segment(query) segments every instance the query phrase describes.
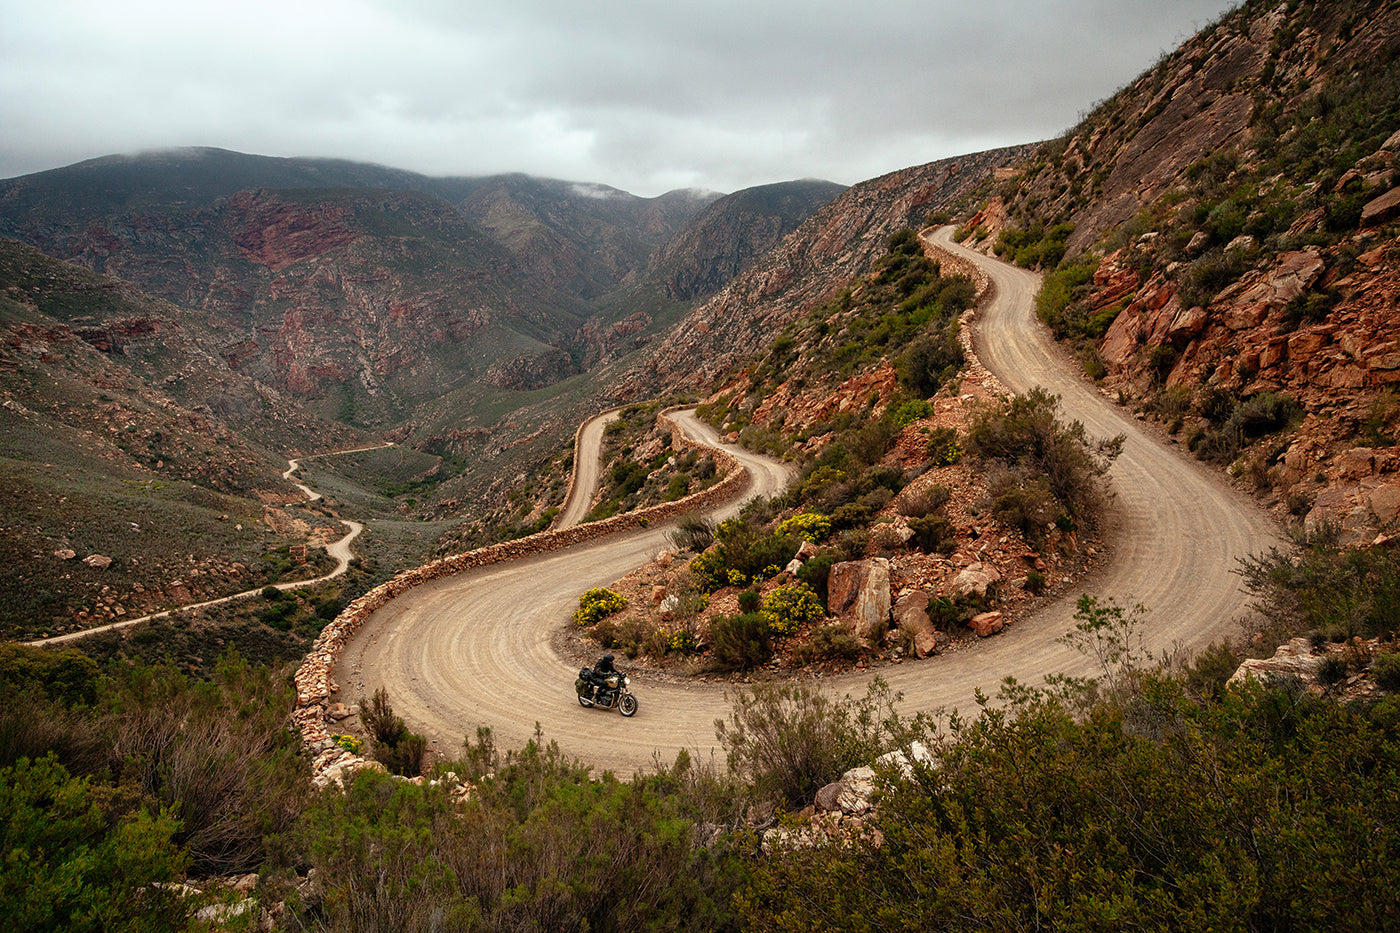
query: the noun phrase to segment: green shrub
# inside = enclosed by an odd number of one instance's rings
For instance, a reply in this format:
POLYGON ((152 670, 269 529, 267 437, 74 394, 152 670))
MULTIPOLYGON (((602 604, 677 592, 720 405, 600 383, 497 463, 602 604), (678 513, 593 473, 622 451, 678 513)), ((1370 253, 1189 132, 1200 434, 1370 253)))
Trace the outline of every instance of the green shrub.
POLYGON ((909 518, 920 518, 940 510, 951 499, 951 490, 947 487, 940 484, 936 484, 923 490, 917 494, 910 494, 908 490, 902 493, 899 513, 909 518))
POLYGON ((891 415, 893 421, 897 428, 902 429, 919 420, 929 417, 933 414, 933 407, 924 399, 918 399, 905 402, 896 408, 891 415))
POLYGON ((927 454, 933 466, 938 467, 948 466, 960 461, 963 451, 958 439, 958 435, 955 429, 947 427, 933 429, 928 435, 927 454))
POLYGON ((937 514, 930 514, 913 518, 908 519, 908 525, 914 533, 914 541, 919 548, 926 553, 951 553, 957 546, 956 530, 951 521, 945 516, 937 514))
POLYGON ((1340 641, 1355 637, 1393 637, 1400 628, 1400 555, 1386 548, 1340 549, 1333 544, 1315 540, 1299 550, 1286 552, 1278 549, 1240 561, 1245 586, 1266 626, 1265 640, 1274 645, 1310 630, 1325 633, 1327 638, 1340 641))
POLYGON ((718 668, 724 670, 747 670, 765 662, 771 657, 772 627, 769 619, 760 613, 746 613, 736 616, 720 615, 711 620, 711 647, 713 661, 718 668))
POLYGON ((1349 665, 1345 659, 1337 655, 1329 655, 1319 667, 1317 676, 1320 682, 1329 685, 1335 685, 1346 679, 1349 672, 1349 665))
POLYGON ((4 858, 0 862, 0 912, 6 929, 33 931, 173 931, 187 929, 185 911, 171 884, 185 869, 186 859, 172 838, 179 824, 164 808, 156 816, 110 789, 99 788, 71 775, 51 757, 34 761, 22 759, 13 767, 0 768, 0 838, 4 844, 4 858))
POLYGON ((815 543, 819 542, 829 535, 832 529, 832 520, 827 516, 810 512, 804 512, 793 516, 780 523, 777 529, 778 534, 791 536, 815 543))
POLYGON ((1009 473, 1001 472, 988 481, 992 516, 1007 525, 1019 529, 1027 540, 1038 543, 1044 540, 1047 525, 1053 523, 1061 514, 1060 507, 1051 493, 1048 477, 1041 477, 1031 480, 1021 480, 1009 473))
POLYGON ((393 746, 407 733, 406 723, 394 713, 386 689, 381 685, 370 698, 361 698, 358 704, 361 721, 376 746, 393 746))
POLYGON ((982 411, 974 417, 967 436, 967 451, 983 460, 999 463, 1016 472, 1027 494, 1009 497, 1002 508, 1015 524, 1029 526, 1041 518, 1052 521, 1053 515, 1047 516, 1034 495, 1042 485, 1071 517, 1093 515, 1102 500, 1098 482, 1121 450, 1125 437, 1091 441, 1080 421, 1066 426, 1057 421, 1058 399, 1039 386, 1029 392, 1012 399, 1009 403, 982 411))
POLYGON ((825 617, 826 613, 822 601, 814 591, 804 583, 800 582, 778 587, 763 597, 761 613, 770 621, 773 632, 782 635, 792 634, 800 627, 825 617))
POLYGON ((852 660, 859 657, 864 648, 860 640, 850 630, 839 622, 820 626, 814 630, 809 641, 797 647, 795 654, 796 659, 804 665, 827 660, 852 660))
POLYGON ((952 633, 962 624, 964 615, 970 617, 971 613, 966 613, 955 601, 947 597, 935 596, 930 599, 926 611, 934 627, 940 631, 952 633))
POLYGON ((422 736, 409 732, 404 721, 393 712, 386 689, 380 686, 370 699, 361 698, 359 705, 361 721, 372 738, 374 758, 385 765, 391 773, 414 778, 422 773, 426 752, 426 739, 422 736))
POLYGON ((797 579, 809 586, 825 604, 827 600, 827 588, 831 567, 838 561, 838 557, 833 551, 823 550, 804 563, 797 573, 797 579))
POLYGON ((173 668, 117 665, 109 668, 102 703, 121 713, 103 725, 112 753, 108 764, 115 783, 130 783, 180 819, 176 842, 187 848, 192 870, 202 874, 251 872, 268 857, 269 846, 283 845, 309 794, 308 760, 297 754, 298 739, 285 726, 296 697, 288 678, 251 665, 231 650, 220 659, 209 682, 191 682, 173 668))
POLYGON ((628 605, 625 597, 607 588, 594 588, 585 592, 579 599, 579 607, 574 614, 574 622, 583 627, 592 626, 603 619, 620 611, 628 605))
MULTIPOLYGON (((1082 301, 1092 286, 1094 274, 1098 265, 1097 257, 1087 254, 1067 263, 1045 276, 1036 298, 1036 311, 1041 320, 1050 327, 1057 337, 1090 337, 1088 319, 1091 311, 1082 301)), ((1102 325, 1105 332, 1108 324, 1102 325)))
MULTIPOLYGON (((1391 803, 1400 784, 1400 749, 1395 742, 1395 706, 1390 699, 1374 706, 1333 704, 1285 689, 1228 690, 1219 701, 1194 702, 1175 684, 1157 681, 1125 708, 1102 704, 1083 714, 1035 691, 1009 689, 974 718, 957 717, 933 751, 935 762, 903 779, 893 775, 864 831, 880 843, 779 848, 759 859, 738 902, 746 931, 858 928, 877 915, 886 929, 1122 929, 1128 926, 1210 929, 1371 930, 1391 927, 1400 868, 1386 854, 1400 843, 1391 803), (1334 890, 1344 878, 1348 898, 1315 897, 1312 892, 1334 890)), ((793 779, 789 785, 803 789, 817 782, 793 779)), ((811 798, 796 789, 791 796, 802 803, 811 798)), ((782 777, 797 770, 770 768, 782 777)))
POLYGON ((721 523, 717 530, 718 545, 693 559, 689 566, 699 585, 709 592, 728 586, 744 586, 776 576, 796 553, 801 542, 792 535, 777 532, 767 533, 757 526, 741 519, 730 519, 721 523))
POLYGON ((745 779, 761 797, 796 807, 810 803, 816 791, 856 765, 867 764, 891 742, 894 707, 899 700, 878 677, 871 685, 864 700, 837 699, 806 684, 757 684, 730 696, 733 707, 727 720, 716 721, 716 736, 726 752, 730 769, 745 779))
POLYGON ((100 672, 96 662, 77 650, 32 647, 15 643, 0 643, 0 688, 9 697, 32 695, 44 696, 65 705, 92 704, 96 698, 100 672))
POLYGON ((1045 574, 1037 570, 1032 569, 1027 571, 1026 586, 1027 591, 1034 595, 1040 595, 1047 589, 1047 580, 1045 574))
POLYGON ((760 593, 752 588, 739 593, 737 599, 740 610, 745 613, 753 612, 758 610, 760 606, 762 598, 760 593))
POLYGON ((423 773, 426 756, 427 743, 424 736, 409 732, 405 732, 394 745, 385 747, 376 746, 375 757, 389 769, 390 773, 407 777, 417 777, 423 773))
POLYGON ((938 328, 931 329, 917 338, 900 358, 897 367, 900 383, 906 390, 923 399, 931 397, 961 369, 965 360, 961 344, 958 338, 959 326, 955 319, 938 328))
POLYGON ((691 654, 699 650, 699 641, 695 634, 685 629, 679 629, 670 633, 667 643, 668 651, 684 654, 691 654))
POLYGON ((1378 686, 1387 691, 1400 691, 1400 651, 1390 651, 1377 657, 1372 661, 1370 669, 1371 677, 1378 686))
POLYGON ((1262 392, 1240 403, 1231 415, 1224 428, 1226 432, 1234 432, 1242 439, 1249 440, 1290 427, 1302 419, 1303 409, 1296 400, 1284 393, 1262 392))
POLYGON ((459 801, 448 786, 418 787, 366 771, 345 792, 324 795, 306 823, 308 858, 325 893, 299 910, 294 899, 285 927, 301 930, 369 931, 667 930, 682 933, 735 930, 732 897, 741 878, 743 851, 712 829, 741 821, 745 799, 730 779, 683 753, 675 763, 625 781, 568 758, 539 734, 522 748, 499 753, 489 731, 464 745, 464 759, 442 766, 472 780, 471 796, 459 801))

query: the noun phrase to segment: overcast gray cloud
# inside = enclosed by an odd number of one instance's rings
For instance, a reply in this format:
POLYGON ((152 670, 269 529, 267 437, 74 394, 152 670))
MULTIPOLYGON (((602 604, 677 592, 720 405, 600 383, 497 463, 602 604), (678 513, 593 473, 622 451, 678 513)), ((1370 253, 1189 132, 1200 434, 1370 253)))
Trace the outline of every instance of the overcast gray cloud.
POLYGON ((437 174, 472 175, 511 171, 608 184, 648 197, 679 186, 726 191, 805 176, 850 183, 933 159, 1053 136, 1233 4, 1227 0, 890 0, 876 4, 846 0, 604 0, 589 5, 572 0, 182 0, 0 0, 0 177, 11 177, 105 154, 175 146, 215 146, 268 155, 342 157, 437 174))

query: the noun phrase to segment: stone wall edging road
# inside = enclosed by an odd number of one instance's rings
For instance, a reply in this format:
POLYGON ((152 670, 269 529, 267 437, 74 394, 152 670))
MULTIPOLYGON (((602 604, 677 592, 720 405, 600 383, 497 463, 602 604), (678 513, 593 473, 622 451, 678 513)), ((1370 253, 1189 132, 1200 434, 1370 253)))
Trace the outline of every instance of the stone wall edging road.
POLYGON ((951 274, 968 276, 974 283, 975 297, 974 305, 960 315, 959 343, 964 353, 965 381, 969 377, 988 391, 1003 397, 1010 397, 1012 393, 999 378, 983 364, 975 349, 972 337, 973 329, 979 310, 992 293, 994 286, 987 272, 971 261, 950 251, 932 239, 932 233, 939 228, 929 227, 919 233, 920 240, 927 252, 934 254, 942 269, 949 270, 951 274))
POLYGON ((696 448, 708 451, 726 467, 724 478, 711 487, 681 499, 595 522, 546 531, 443 558, 401 573, 357 598, 323 629, 294 675, 298 701, 290 717, 300 734, 304 748, 314 754, 312 779, 324 784, 327 772, 364 759, 337 747, 331 737, 328 719, 330 695, 336 691, 330 674, 346 641, 355 634, 371 614, 413 587, 476 568, 556 550, 710 508, 738 497, 750 481, 746 468, 728 451, 692 439, 670 415, 691 406, 675 406, 659 411, 657 418, 670 426, 673 448, 696 448))

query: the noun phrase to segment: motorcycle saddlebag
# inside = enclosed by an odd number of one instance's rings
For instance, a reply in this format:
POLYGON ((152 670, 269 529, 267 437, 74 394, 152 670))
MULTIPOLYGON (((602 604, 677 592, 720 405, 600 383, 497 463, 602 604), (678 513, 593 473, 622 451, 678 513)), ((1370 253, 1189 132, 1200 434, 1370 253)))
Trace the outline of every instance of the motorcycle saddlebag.
POLYGON ((588 682, 583 678, 582 673, 575 683, 576 692, 580 695, 584 694, 588 687, 588 682))

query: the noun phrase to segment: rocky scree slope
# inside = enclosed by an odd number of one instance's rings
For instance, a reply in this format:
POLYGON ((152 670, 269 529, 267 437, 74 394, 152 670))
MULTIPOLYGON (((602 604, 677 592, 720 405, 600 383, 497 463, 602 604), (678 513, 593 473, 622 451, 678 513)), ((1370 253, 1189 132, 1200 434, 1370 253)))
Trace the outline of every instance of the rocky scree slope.
POLYGON ((969 244, 1051 272, 1039 311, 1109 392, 1162 423, 1164 429, 1312 530, 1340 524, 1345 541, 1367 541, 1400 514, 1400 397, 1400 316, 1397 312, 1400 185, 1400 11, 1391 3, 1248 3, 1228 14, 1099 107, 1068 135, 1039 147, 960 232, 969 244))

